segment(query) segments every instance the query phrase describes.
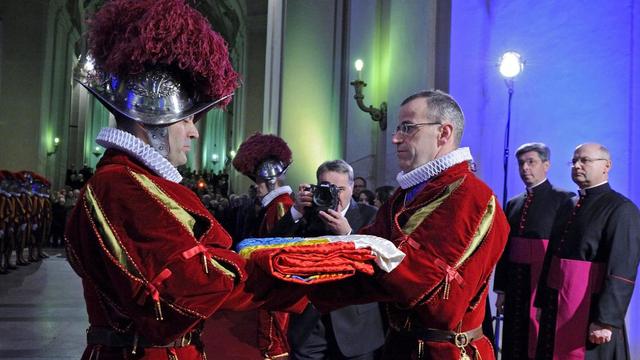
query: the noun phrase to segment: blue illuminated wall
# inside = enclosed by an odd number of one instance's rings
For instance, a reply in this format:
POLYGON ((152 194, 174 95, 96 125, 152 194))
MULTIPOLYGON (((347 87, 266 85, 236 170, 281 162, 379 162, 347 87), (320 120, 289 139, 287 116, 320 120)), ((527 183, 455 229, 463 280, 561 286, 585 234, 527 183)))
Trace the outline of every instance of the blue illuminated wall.
MULTIPOLYGON (((520 52, 526 60, 525 71, 516 81, 511 124, 511 154, 523 142, 540 141, 549 145, 552 151, 552 166, 549 176, 553 184, 575 191, 566 162, 570 159, 575 146, 583 142, 600 142, 610 149, 614 159, 610 182, 613 188, 640 204, 640 137, 640 3, 634 0, 608 1, 575 1, 473 0, 453 2, 452 15, 450 91, 459 101, 466 114, 467 122, 463 143, 471 147, 479 166, 479 174, 501 197, 503 176, 502 165, 503 142, 507 113, 507 90, 495 67, 496 61, 504 51, 512 49, 520 52)), ((634 359, 640 359, 640 285, 636 289, 628 314, 629 337, 634 359)), ((509 169, 508 198, 524 190, 512 155, 509 169)))

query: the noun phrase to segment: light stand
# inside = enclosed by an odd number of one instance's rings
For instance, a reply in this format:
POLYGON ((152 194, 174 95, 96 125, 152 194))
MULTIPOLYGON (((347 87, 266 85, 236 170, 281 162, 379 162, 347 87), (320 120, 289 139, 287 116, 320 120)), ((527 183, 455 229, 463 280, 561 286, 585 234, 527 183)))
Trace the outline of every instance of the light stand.
POLYGON ((508 184, 507 186, 508 172, 509 148, 510 131, 511 113, 511 107, 512 99, 514 91, 512 87, 509 87, 508 92, 508 104, 507 121, 505 131, 504 143, 503 164, 504 178, 503 184, 502 205, 503 209, 506 209, 507 197, 507 192, 508 184))
MULTIPOLYGON (((511 110, 512 100, 514 92, 514 79, 523 71, 524 63, 519 53, 512 51, 508 51, 501 56, 498 64, 500 73, 504 77, 505 83, 508 89, 508 102, 507 121, 505 129, 504 141, 503 164, 504 175, 503 182, 502 207, 506 210, 508 187, 507 183, 508 177, 509 144, 510 136, 511 110)), ((500 351, 500 329, 501 323, 504 319, 504 315, 499 314, 492 318, 496 321, 494 336, 494 348, 497 358, 500 351)), ((487 303, 487 311, 490 311, 489 301, 487 303)), ((485 322, 488 321, 486 315, 485 322)))
POLYGON ((501 74, 505 79, 505 83, 508 89, 508 104, 507 121, 505 129, 504 143, 503 162, 504 177, 503 182, 503 190, 502 203, 503 209, 506 209, 508 184, 507 186, 508 174, 509 146, 510 134, 511 112, 512 99, 514 91, 514 79, 523 71, 524 63, 519 53, 512 51, 510 51, 503 54, 499 62, 499 70, 501 74))

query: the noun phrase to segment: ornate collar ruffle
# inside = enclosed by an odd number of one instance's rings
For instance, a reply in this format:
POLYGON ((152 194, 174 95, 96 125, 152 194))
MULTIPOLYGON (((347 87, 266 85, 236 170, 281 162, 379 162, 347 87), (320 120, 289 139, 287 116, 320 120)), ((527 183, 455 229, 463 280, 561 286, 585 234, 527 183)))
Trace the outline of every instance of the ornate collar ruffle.
POLYGON ((402 189, 407 189, 426 181, 436 176, 445 170, 464 161, 473 161, 469 147, 462 147, 464 148, 459 148, 441 157, 433 160, 407 173, 401 172, 397 175, 396 179, 402 189))
POLYGON ((158 175, 167 180, 177 183, 182 182, 182 177, 175 167, 164 157, 149 145, 145 143, 140 139, 129 133, 119 129, 113 128, 102 128, 96 139, 96 143, 108 149, 113 148, 125 152, 140 161, 146 166, 158 175))
POLYGON ((282 186, 270 192, 262 198, 261 202, 262 206, 263 207, 267 207, 270 203, 272 201, 277 197, 283 194, 291 194, 292 190, 290 186, 282 186))

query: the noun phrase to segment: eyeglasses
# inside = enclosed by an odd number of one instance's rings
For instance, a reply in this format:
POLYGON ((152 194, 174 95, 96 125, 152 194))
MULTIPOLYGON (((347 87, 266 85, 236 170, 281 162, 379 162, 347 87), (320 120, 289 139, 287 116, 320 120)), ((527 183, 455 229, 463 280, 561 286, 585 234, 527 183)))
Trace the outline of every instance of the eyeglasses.
POLYGON ((570 166, 574 166, 578 163, 585 165, 591 165, 593 162, 603 160, 609 160, 605 158, 598 158, 580 157, 576 157, 578 158, 574 158, 569 162, 566 164, 570 166))
POLYGON ((403 122, 396 127, 395 132, 391 135, 407 136, 411 134, 414 130, 415 129, 421 127, 419 126, 436 125, 440 125, 443 123, 439 122, 435 122, 415 123, 403 122))

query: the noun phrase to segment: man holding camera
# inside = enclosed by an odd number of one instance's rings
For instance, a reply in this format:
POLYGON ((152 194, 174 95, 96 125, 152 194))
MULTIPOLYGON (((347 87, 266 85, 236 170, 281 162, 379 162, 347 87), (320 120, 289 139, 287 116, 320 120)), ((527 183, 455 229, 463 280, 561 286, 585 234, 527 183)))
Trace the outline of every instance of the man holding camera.
MULTIPOLYGON (((303 313, 291 315, 288 334, 291 351, 290 359, 374 359, 376 352, 384 343, 383 325, 378 302, 359 305, 346 306, 323 315, 310 303, 303 313)), ((368 224, 374 219, 376 212, 374 207, 355 202, 352 198, 354 179, 352 166, 342 160, 333 160, 321 164, 316 173, 318 185, 301 184, 294 205, 286 215, 279 221, 274 233, 280 236, 301 236, 308 237, 328 235, 346 235, 357 232, 360 228, 368 224)))

